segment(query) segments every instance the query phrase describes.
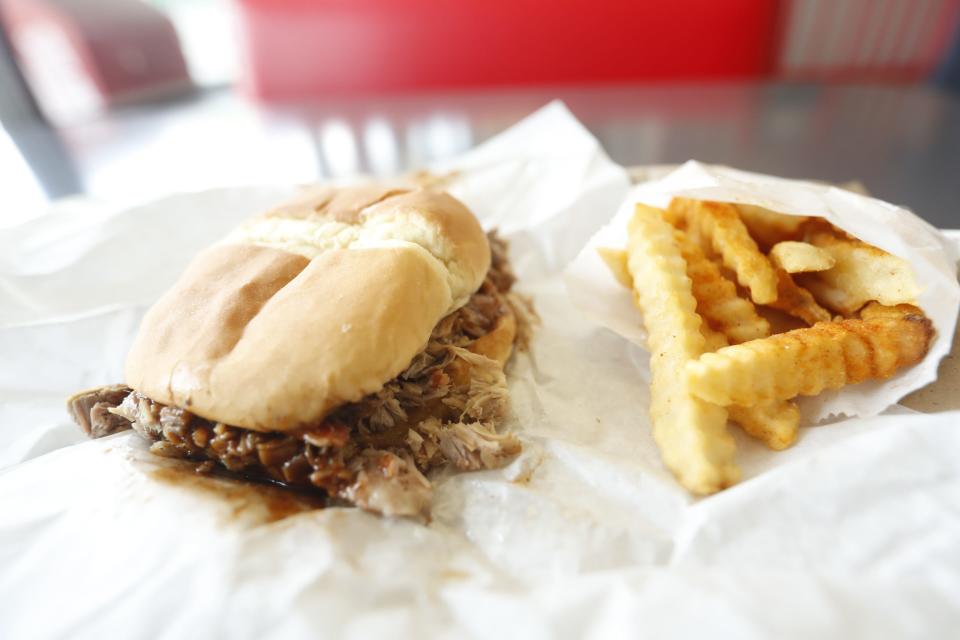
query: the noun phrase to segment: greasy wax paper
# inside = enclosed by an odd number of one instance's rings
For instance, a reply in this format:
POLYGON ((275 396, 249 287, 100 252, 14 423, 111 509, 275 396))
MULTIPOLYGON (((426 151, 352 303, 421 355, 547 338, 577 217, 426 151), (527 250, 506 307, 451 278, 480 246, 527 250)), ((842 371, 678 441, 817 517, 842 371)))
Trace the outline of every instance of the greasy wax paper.
POLYGON ((920 388, 936 379, 938 363, 951 349, 960 301, 960 287, 957 280, 955 246, 944 235, 908 210, 871 197, 834 186, 799 180, 791 180, 690 161, 662 178, 637 185, 623 201, 611 221, 593 236, 567 270, 566 278, 572 301, 588 316, 637 344, 644 345, 645 333, 638 323, 629 292, 616 282, 597 254, 598 247, 625 248, 628 222, 637 203, 665 208, 673 196, 757 205, 785 214, 821 216, 851 235, 907 260, 912 266, 921 291, 917 303, 932 320, 937 333, 928 354, 919 365, 902 370, 887 381, 871 381, 837 390, 828 390, 815 397, 801 399, 803 414, 808 421, 818 421, 837 415, 866 416, 878 414, 912 391, 920 388))
POLYGON ((379 517, 353 509, 302 510, 262 488, 168 472, 179 463, 147 454, 144 443, 131 432, 85 442, 64 415, 63 398, 77 388, 120 380, 123 358, 144 309, 176 276, 196 249, 214 241, 237 221, 285 196, 290 190, 225 190, 183 195, 74 220, 56 214, 0 234, 0 455, 0 637, 230 637, 428 637, 563 638, 672 637, 711 638, 939 636, 956 628, 960 587, 960 439, 956 412, 925 416, 905 410, 805 429, 796 447, 775 455, 738 438, 745 481, 715 496, 695 501, 664 471, 649 433, 646 355, 642 349, 578 313, 568 300, 560 270, 627 196, 626 176, 561 105, 553 104, 462 158, 433 168, 454 175, 450 188, 509 236, 522 291, 532 296, 543 320, 529 353, 516 356, 508 371, 513 410, 507 425, 524 440, 524 452, 504 470, 438 475, 431 524, 379 517))

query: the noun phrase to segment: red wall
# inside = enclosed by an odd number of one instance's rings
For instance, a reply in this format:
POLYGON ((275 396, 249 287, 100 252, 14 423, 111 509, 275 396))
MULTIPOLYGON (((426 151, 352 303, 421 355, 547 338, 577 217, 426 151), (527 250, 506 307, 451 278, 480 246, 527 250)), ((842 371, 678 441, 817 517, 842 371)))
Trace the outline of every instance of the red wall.
POLYGON ((253 96, 270 100, 301 99, 333 93, 391 92, 427 88, 644 80, 705 79, 766 76, 773 68, 779 2, 775 0, 643 0, 606 2, 578 0, 237 0, 247 56, 243 85, 253 96))

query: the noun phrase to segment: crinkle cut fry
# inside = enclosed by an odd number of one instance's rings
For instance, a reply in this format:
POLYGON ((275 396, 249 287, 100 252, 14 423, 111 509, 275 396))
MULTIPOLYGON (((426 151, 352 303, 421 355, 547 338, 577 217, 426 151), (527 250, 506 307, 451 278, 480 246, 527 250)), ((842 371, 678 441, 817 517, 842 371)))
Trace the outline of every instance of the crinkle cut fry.
MULTIPOLYGON (((732 406, 728 407, 730 420, 738 424, 750 436, 762 442, 771 449, 782 450, 793 444, 796 440, 799 429, 800 415, 799 408, 794 401, 782 400, 749 407, 732 406)), ((729 345, 726 336, 704 325, 701 329, 705 339, 707 352, 712 352, 729 345)))
POLYGON ((819 322, 825 322, 831 320, 831 314, 819 304, 811 292, 804 288, 797 285, 792 276, 782 269, 778 268, 776 270, 778 281, 778 295, 776 300, 767 306, 783 311, 799 319, 812 326, 819 322))
POLYGON ((704 350, 704 339, 700 332, 700 322, 683 258, 673 241, 673 229, 665 220, 660 210, 639 204, 629 225, 628 246, 628 268, 634 284, 634 301, 642 313, 647 331, 652 379, 650 412, 654 437, 664 462, 683 486, 695 493, 710 494, 739 481, 740 472, 734 461, 735 444, 726 429, 727 413, 725 409, 694 398, 678 375, 686 363, 700 356, 704 350))
POLYGON ((835 261, 834 267, 806 278, 804 282, 823 304, 848 316, 872 299, 887 305, 915 302, 921 291, 914 272, 908 261, 862 241, 840 235, 834 231, 810 231, 806 240, 831 255, 835 261))
POLYGON ((708 258, 699 247, 682 230, 675 230, 674 238, 686 263, 686 271, 692 282, 692 291, 697 303, 697 311, 712 328, 720 332, 732 343, 739 343, 769 335, 770 327, 767 320, 759 316, 752 302, 739 297, 735 283, 724 276, 718 265, 708 258))
POLYGON ((934 333, 930 320, 922 315, 905 314, 900 317, 879 317, 828 322, 721 349, 715 353, 708 353, 687 364, 684 378, 692 392, 702 399, 724 406, 733 405, 748 406, 805 395, 815 395, 826 389, 834 389, 866 380, 887 378, 900 368, 918 363, 927 352, 934 333))
POLYGON ((627 266, 627 254, 625 250, 609 248, 610 247, 601 247, 597 249, 597 253, 618 283, 627 288, 632 289, 632 278, 629 273, 627 266))
MULTIPOLYGON (((691 280, 693 293, 696 300, 698 314, 711 328, 721 332, 730 342, 738 343, 770 335, 770 323, 758 314, 752 302, 739 296, 735 284, 724 275, 718 265, 704 254, 700 247, 681 230, 676 230, 674 238, 687 265, 687 275, 691 280)), ((617 281, 625 287, 632 288, 632 279, 627 268, 627 251, 600 247, 597 252, 617 281)))
POLYGON ((721 258, 724 265, 735 273, 740 284, 749 290, 751 298, 756 304, 769 304, 777 299, 777 275, 768 258, 762 254, 740 218, 736 207, 730 203, 690 200, 675 197, 670 205, 671 210, 680 211, 677 215, 685 220, 687 228, 693 237, 702 244, 711 247, 721 258))
POLYGON ((879 302, 874 301, 867 304, 864 308, 860 310, 860 318, 867 320, 886 317, 889 318, 901 318, 912 315, 923 316, 922 310, 915 306, 910 304, 899 304, 895 306, 889 306, 880 304, 879 302))
POLYGON ((780 241, 769 250, 768 256, 774 266, 790 273, 820 272, 832 268, 835 264, 835 258, 825 250, 809 243, 794 241, 780 241))
POLYGON ((744 407, 733 405, 728 408, 730 419, 739 425, 750 436, 762 442, 772 450, 782 450, 791 446, 796 440, 799 431, 800 415, 799 408, 795 401, 785 400, 759 404, 751 407, 744 407))
MULTIPOLYGON (((706 342, 706 351, 713 352, 732 343, 739 343, 770 336, 770 326, 768 321, 758 315, 753 303, 738 296, 735 284, 724 276, 717 264, 708 258, 696 243, 690 240, 683 231, 677 230, 673 234, 687 265, 687 273, 692 282, 692 290, 697 302, 697 310, 706 322, 700 327, 706 342)), ((729 407, 729 417, 749 435, 759 440, 772 449, 779 450, 785 449, 795 442, 799 429, 800 415, 798 406, 793 401, 777 401, 752 407, 729 407)))
POLYGON ((768 250, 777 243, 786 240, 802 240, 804 226, 811 219, 807 216, 794 216, 776 212, 757 206, 740 204, 736 206, 741 219, 751 235, 764 250, 768 250))

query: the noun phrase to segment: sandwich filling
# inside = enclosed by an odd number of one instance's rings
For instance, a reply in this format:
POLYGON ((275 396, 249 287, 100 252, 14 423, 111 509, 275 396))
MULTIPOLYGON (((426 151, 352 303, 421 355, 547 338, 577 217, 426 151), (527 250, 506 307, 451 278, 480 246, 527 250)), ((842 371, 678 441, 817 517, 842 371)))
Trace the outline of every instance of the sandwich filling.
POLYGON ((499 434, 496 429, 506 410, 507 390, 502 365, 514 343, 524 347, 533 315, 529 305, 510 290, 515 280, 508 262, 505 242, 490 234, 491 266, 483 283, 464 306, 443 318, 435 327, 425 348, 413 358, 407 369, 376 392, 335 409, 321 423, 292 432, 261 432, 207 420, 181 407, 162 404, 119 384, 75 394, 68 403, 73 418, 94 439, 131 428, 152 442, 150 451, 161 456, 197 461, 200 472, 229 472, 252 480, 272 482, 303 490, 320 491, 331 498, 389 515, 424 515, 429 512, 432 490, 424 472, 449 464, 465 471, 499 467, 520 451, 520 442, 511 434, 499 434), (504 331, 505 325, 516 326, 516 331, 504 331))

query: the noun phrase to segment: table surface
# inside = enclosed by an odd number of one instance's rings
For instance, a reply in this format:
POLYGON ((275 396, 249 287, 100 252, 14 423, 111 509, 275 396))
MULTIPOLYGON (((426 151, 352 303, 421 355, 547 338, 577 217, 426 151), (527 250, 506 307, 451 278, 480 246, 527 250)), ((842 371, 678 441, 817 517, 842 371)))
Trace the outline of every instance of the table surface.
MULTIPOLYGON (((693 159, 785 176, 839 182, 859 179, 876 197, 907 206, 939 227, 960 227, 960 97, 928 87, 830 86, 750 84, 723 84, 496 90, 330 100, 321 103, 265 107, 252 104, 228 90, 212 91, 181 99, 120 109, 91 121, 64 127, 55 133, 8 126, 9 133, 42 182, 54 185, 53 192, 62 195, 78 192, 110 200, 140 200, 169 192, 222 186, 303 182, 364 172, 384 176, 416 168, 432 160, 459 153, 498 132, 553 99, 562 99, 599 139, 613 159, 626 165, 677 163, 693 159)), ((0 211, 11 209, 5 195, 0 189, 0 211)))

